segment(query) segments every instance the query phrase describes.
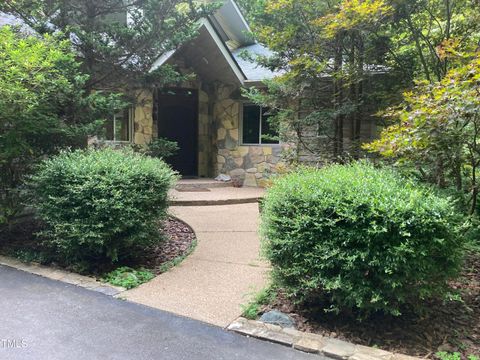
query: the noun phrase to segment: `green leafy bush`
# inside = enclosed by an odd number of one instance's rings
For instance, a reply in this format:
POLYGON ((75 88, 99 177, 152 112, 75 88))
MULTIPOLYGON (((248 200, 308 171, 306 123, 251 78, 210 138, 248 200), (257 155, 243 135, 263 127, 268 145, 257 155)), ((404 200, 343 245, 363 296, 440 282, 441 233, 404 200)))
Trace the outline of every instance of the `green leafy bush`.
POLYGON ((147 145, 146 154, 150 156, 164 159, 170 157, 174 155, 178 152, 179 148, 177 142, 171 141, 163 138, 159 138, 153 140, 147 145))
POLYGON ((98 131, 107 115, 124 106, 118 94, 107 95, 100 92, 85 91, 85 86, 89 80, 89 76, 81 73, 77 54, 71 50, 71 41, 61 41, 59 37, 47 35, 43 36, 26 36, 7 26, 0 27, 0 226, 5 223, 11 226, 17 216, 24 211, 24 181, 38 162, 46 156, 57 154, 60 148, 86 145, 86 137, 98 131))
POLYGON ((66 264, 93 264, 104 261, 113 262, 133 256, 139 247, 143 248, 159 240, 157 221, 165 216, 168 205, 168 191, 176 179, 175 173, 162 161, 129 151, 118 151, 106 148, 101 150, 65 152, 41 164, 37 173, 32 177, 31 182, 34 198, 33 203, 39 216, 46 224, 47 230, 42 233, 45 241, 66 264))
POLYGON ((449 199, 437 196, 428 189, 402 178, 389 169, 377 169, 366 163, 357 163, 349 165, 336 165, 321 169, 302 169, 277 180, 266 196, 262 217, 263 252, 273 265, 273 275, 276 282, 285 288, 288 294, 300 301, 328 301, 325 311, 353 310, 364 315, 374 311, 382 311, 398 316, 404 305, 420 305, 423 300, 434 296, 447 294, 447 281, 458 273, 463 251, 463 239, 456 234, 455 227, 457 219, 449 199))
POLYGON ((131 289, 139 286, 140 285, 153 279, 155 276, 152 272, 143 269, 137 270, 127 267, 121 267, 109 273, 105 276, 104 280, 113 285, 123 287, 127 289, 131 289))

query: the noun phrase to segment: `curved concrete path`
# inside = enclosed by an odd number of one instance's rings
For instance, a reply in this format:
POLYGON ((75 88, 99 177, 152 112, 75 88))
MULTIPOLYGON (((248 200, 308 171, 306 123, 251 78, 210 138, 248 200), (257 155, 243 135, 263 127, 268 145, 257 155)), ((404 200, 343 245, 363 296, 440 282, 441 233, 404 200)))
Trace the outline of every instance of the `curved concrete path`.
POLYGON ((259 218, 258 203, 248 204, 213 206, 171 207, 173 214, 189 224, 197 233, 198 245, 194 253, 181 264, 170 271, 135 289, 122 293, 121 297, 125 299, 216 325, 226 327, 241 314, 241 304, 245 304, 254 293, 266 285, 268 266, 259 259, 259 247, 258 226, 259 218))

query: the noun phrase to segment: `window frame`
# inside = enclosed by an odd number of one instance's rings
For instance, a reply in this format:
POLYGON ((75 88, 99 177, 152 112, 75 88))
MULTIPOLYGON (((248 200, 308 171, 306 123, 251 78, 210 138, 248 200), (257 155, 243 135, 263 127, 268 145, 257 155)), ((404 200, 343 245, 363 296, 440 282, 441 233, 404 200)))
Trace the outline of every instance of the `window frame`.
MULTIPOLYGON (((113 119, 111 119, 113 122, 112 131, 113 135, 113 139, 112 140, 108 139, 105 139, 105 142, 117 144, 128 144, 133 142, 134 136, 133 132, 134 130, 134 124, 135 110, 133 107, 129 107, 128 110, 128 140, 116 140, 116 124, 117 122, 116 117, 117 117, 119 113, 114 113, 113 115, 113 119)), ((124 111, 126 110, 121 110, 124 111)))
POLYGON ((262 143, 262 130, 263 111, 265 107, 257 105, 253 103, 247 102, 242 102, 240 107, 239 132, 239 142, 241 146, 260 146, 267 147, 265 146, 274 147, 281 147, 281 143, 280 139, 277 143, 262 143), (243 135, 244 131, 244 108, 247 106, 256 106, 260 108, 259 127, 259 143, 245 143, 243 135))

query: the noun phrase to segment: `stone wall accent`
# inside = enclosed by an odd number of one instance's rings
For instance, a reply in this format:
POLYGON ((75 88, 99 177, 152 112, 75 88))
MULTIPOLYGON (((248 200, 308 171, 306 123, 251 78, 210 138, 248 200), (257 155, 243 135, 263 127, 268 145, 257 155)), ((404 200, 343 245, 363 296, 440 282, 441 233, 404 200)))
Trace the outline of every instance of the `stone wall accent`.
POLYGON ((216 127, 216 146, 217 150, 216 163, 216 173, 228 175, 242 182, 244 186, 263 186, 268 178, 273 174, 284 168, 285 164, 282 159, 282 152, 286 145, 259 145, 251 146, 241 145, 240 132, 240 124, 241 108, 243 105, 242 99, 232 99, 228 88, 223 87, 218 90, 217 96, 217 100, 214 107, 214 116, 216 127))
POLYGON ((154 131, 153 112, 153 95, 151 91, 146 90, 141 92, 137 95, 137 104, 134 110, 133 143, 140 145, 144 145, 150 142, 156 135, 156 131, 154 131))

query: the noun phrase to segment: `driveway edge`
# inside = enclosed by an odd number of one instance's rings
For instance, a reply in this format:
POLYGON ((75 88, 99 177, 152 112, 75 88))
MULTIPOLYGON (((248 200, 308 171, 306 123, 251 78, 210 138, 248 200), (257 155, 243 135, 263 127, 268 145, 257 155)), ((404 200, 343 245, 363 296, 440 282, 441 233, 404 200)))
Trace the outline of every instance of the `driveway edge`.
POLYGON ((7 266, 22 271, 65 283, 81 287, 90 290, 102 293, 108 296, 116 296, 127 290, 122 287, 118 287, 105 283, 99 281, 95 278, 81 275, 56 268, 50 267, 35 263, 25 263, 13 258, 0 255, 0 265, 7 266))
POLYGON ((283 328, 279 326, 265 323, 258 321, 250 320, 240 317, 226 328, 229 330, 247 336, 255 337, 259 339, 277 343, 305 352, 324 355, 329 358, 341 360, 417 360, 420 358, 390 352, 376 348, 359 345, 332 338, 325 337, 317 334, 303 332, 289 328, 283 328))

